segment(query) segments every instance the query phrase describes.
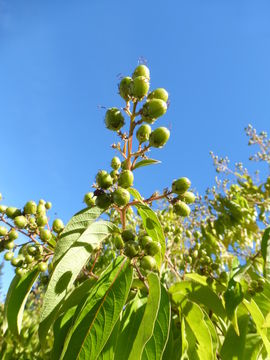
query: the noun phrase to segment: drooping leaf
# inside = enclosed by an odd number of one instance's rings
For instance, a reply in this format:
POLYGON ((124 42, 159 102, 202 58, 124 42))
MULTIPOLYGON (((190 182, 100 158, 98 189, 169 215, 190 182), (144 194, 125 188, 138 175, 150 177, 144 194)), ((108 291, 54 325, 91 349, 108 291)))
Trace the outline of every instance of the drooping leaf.
POLYGON ((261 246, 261 250, 262 256, 264 260, 264 274, 267 279, 270 280, 270 227, 269 227, 265 229, 262 239, 261 246))
POLYGON ((101 243, 115 227, 112 223, 104 221, 97 221, 99 222, 92 223, 85 231, 79 239, 73 244, 56 265, 47 288, 44 298, 40 324, 39 329, 39 336, 42 343, 50 327, 54 321, 56 315, 63 300, 68 293, 81 270, 88 260, 91 255, 92 250, 98 247, 101 243))
POLYGON ((161 284, 161 295, 159 308, 156 320, 153 334, 149 341, 147 342, 142 355, 142 360, 161 359, 168 339, 170 326, 171 309, 169 297, 166 289, 161 284))
POLYGON ((133 269, 130 265, 128 259, 124 257, 117 257, 114 261, 106 270, 102 275, 90 293, 75 321, 73 326, 66 339, 63 351, 60 359, 68 360, 83 359, 98 359, 99 355, 104 347, 120 315, 128 295, 132 281, 133 269))
POLYGON ((232 279, 229 282, 228 287, 225 293, 224 294, 225 303, 225 307, 227 315, 230 320, 233 319, 235 311, 237 307, 242 301, 244 297, 240 283, 236 282, 232 279))
POLYGON ((29 271, 21 277, 16 274, 10 285, 6 298, 4 310, 4 314, 3 331, 5 332, 8 328, 12 333, 16 335, 20 334, 21 327, 24 308, 29 294, 33 285, 39 274, 39 270, 36 267, 29 271))
POLYGON ((60 238, 57 242, 54 253, 53 262, 57 262, 67 251, 79 238, 86 229, 101 215, 102 211, 99 207, 93 207, 84 209, 77 213, 73 216, 65 227, 61 234, 60 238))
POLYGON ((146 307, 136 336, 133 343, 131 343, 131 350, 129 356, 127 360, 136 360, 140 359, 146 344, 149 340, 153 334, 154 328, 158 313, 160 302, 161 294, 160 281, 157 275, 151 272, 147 277, 149 285, 149 293, 146 307))
POLYGON ((153 159, 146 159, 142 160, 136 163, 134 167, 133 168, 134 170, 138 168, 154 164, 158 164, 162 162, 161 161, 153 159))
POLYGON ((152 237, 153 241, 154 241, 158 242, 161 246, 161 250, 159 255, 158 253, 155 257, 159 269, 164 258, 166 247, 165 237, 163 231, 162 227, 156 214, 150 207, 145 204, 136 204, 136 206, 139 214, 142 219, 143 224, 144 228, 148 234, 148 235, 152 237))
POLYGON ((181 347, 183 348, 183 344, 184 340, 183 341, 183 336, 181 336, 181 330, 177 327, 176 326, 175 322, 172 318, 170 325, 169 337, 166 346, 165 350, 162 357, 162 360, 169 360, 173 359, 176 360, 180 360, 182 355, 183 351, 181 347))
POLYGON ((114 360, 115 358, 115 349, 119 332, 120 328, 120 322, 119 319, 114 327, 112 332, 105 346, 99 356, 99 360, 114 360))

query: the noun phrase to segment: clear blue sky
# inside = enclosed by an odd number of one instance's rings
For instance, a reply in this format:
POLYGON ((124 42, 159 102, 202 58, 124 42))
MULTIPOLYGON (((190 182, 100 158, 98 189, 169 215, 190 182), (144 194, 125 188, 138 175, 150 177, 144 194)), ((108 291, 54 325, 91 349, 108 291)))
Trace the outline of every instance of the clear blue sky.
MULTIPOLYGON (((88 191, 98 169, 109 168, 110 160, 114 154, 109 145, 116 139, 115 135, 103 127, 104 110, 97 106, 123 106, 123 101, 117 94, 118 74, 130 75, 141 56, 147 59, 151 72, 151 87, 165 87, 170 93, 171 105, 166 115, 157 124, 171 128, 171 139, 164 149, 152 151, 152 156, 162 160, 162 164, 136 171, 135 185, 145 196, 155 190, 169 186, 175 177, 188 176, 197 190, 203 192, 207 186, 213 184, 215 175, 209 155, 210 149, 220 155, 228 155, 232 161, 247 161, 250 152, 243 130, 248 123, 252 123, 258 130, 269 130, 270 116, 270 4, 268 0, 253 1, 215 0, 132 1, 76 0, 62 1, 0 0, 0 91, 1 161, 0 191, 4 195, 6 204, 21 206, 28 200, 43 198, 53 202, 53 212, 67 221, 71 215, 82 207, 82 195, 88 191)), ((6 265, 4 283, 5 291, 12 272, 6 265)))

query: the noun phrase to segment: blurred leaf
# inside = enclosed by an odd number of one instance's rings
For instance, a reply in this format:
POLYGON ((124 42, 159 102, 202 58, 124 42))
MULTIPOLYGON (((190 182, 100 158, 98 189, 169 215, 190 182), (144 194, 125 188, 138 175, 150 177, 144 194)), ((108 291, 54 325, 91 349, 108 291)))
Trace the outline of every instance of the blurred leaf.
POLYGON ((134 170, 138 168, 154 164, 158 164, 162 162, 154 159, 145 159, 143 160, 142 160, 136 163, 134 167, 133 168, 134 170))

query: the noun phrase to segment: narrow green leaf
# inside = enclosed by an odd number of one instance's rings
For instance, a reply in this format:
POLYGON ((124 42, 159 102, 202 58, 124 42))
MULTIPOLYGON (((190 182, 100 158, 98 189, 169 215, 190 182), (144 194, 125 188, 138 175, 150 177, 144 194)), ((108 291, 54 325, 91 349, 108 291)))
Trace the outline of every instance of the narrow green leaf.
POLYGON ((66 360, 85 359, 98 359, 101 352, 110 336, 123 308, 129 292, 132 281, 133 269, 130 265, 128 259, 123 257, 117 257, 114 261, 101 276, 89 295, 76 319, 72 328, 66 339, 63 352, 60 359, 66 360))
POLYGON ((138 190, 134 188, 128 188, 128 190, 133 197, 134 199, 142 201, 143 199, 138 190))
POLYGON ((99 360, 114 360, 115 358, 115 349, 119 332, 120 330, 120 322, 119 319, 114 327, 112 332, 107 342, 100 355, 99 356, 99 360))
POLYGON ((228 287, 225 293, 224 292, 225 306, 228 318, 231 320, 233 319, 237 306, 242 302, 244 295, 242 291, 242 288, 240 284, 241 283, 235 282, 232 278, 229 282, 228 287))
POLYGON ((161 295, 159 308, 155 324, 153 335, 147 343, 144 349, 142 356, 142 360, 161 359, 168 339, 170 326, 171 309, 169 297, 166 289, 161 284, 161 295))
POLYGON ((144 314, 136 337, 133 343, 129 344, 132 346, 130 354, 127 360, 136 360, 141 359, 142 354, 145 346, 151 337, 153 333, 158 312, 160 303, 161 291, 160 285, 160 281, 157 275, 151 272, 147 277, 149 285, 149 292, 148 299, 144 314))
POLYGON ((142 160, 136 163, 134 167, 133 166, 133 170, 137 169, 138 168, 154 164, 158 164, 162 162, 154 159, 145 159, 143 160, 142 160))
POLYGON ((261 352, 263 347, 263 343, 261 338, 257 333, 255 334, 250 333, 252 334, 246 334, 246 341, 244 355, 243 360, 247 360, 245 359, 251 360, 266 359, 266 357, 260 357, 261 352))
POLYGON ((76 241, 64 255, 56 265, 55 269, 52 275, 46 292, 44 298, 40 324, 39 329, 39 335, 42 343, 50 327, 54 321, 56 315, 63 300, 66 296, 71 288, 80 271, 87 262, 93 249, 97 248, 100 244, 116 226, 111 223, 104 221, 99 221, 93 223, 87 228, 78 241, 76 241))
POLYGON ((54 253, 53 262, 57 262, 67 251, 79 238, 86 229, 101 215, 102 211, 99 207, 93 207, 84 209, 77 213, 73 216, 65 227, 61 234, 60 238, 57 242, 54 253))
POLYGON ((264 260, 264 274, 267 279, 270 280, 270 225, 269 227, 265 229, 262 239, 261 246, 261 250, 262 256, 264 260))
POLYGON ((144 228, 148 234, 148 235, 152 237, 153 241, 154 241, 158 242, 161 246, 161 252, 155 256, 159 269, 161 265, 164 258, 166 247, 166 243, 165 238, 162 227, 156 214, 150 207, 145 204, 137 204, 136 206, 139 214, 142 219, 144 228))
POLYGON ((20 333, 22 321, 23 313, 26 301, 29 294, 33 285, 39 274, 39 270, 36 267, 29 271, 22 277, 15 275, 11 283, 7 294, 5 303, 4 312, 3 331, 5 332, 8 328, 13 334, 17 335, 20 333))
POLYGON ((183 348, 183 336, 181 336, 181 333, 179 328, 175 326, 175 322, 172 318, 170 325, 169 338, 167 342, 165 350, 162 357, 162 360, 180 360, 182 355, 183 351, 181 347, 183 348))

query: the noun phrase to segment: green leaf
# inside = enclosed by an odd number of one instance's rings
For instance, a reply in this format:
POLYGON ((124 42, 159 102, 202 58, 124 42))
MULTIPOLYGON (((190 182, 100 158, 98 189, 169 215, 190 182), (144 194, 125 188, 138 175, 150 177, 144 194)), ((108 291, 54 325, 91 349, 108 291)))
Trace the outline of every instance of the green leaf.
POLYGON ((137 169, 138 168, 154 164, 158 164, 162 162, 154 159, 145 159, 143 160, 142 160, 136 163, 134 167, 133 166, 133 170, 137 169))
POLYGON ((104 221, 99 221, 91 224, 85 231, 78 240, 73 244, 56 265, 47 288, 44 298, 40 324, 39 329, 39 336, 42 343, 48 331, 53 322, 61 304, 71 288, 75 280, 83 267, 87 262, 93 249, 97 248, 100 244, 116 226, 111 223, 104 221))
POLYGON ((5 303, 4 312, 3 331, 5 332, 8 328, 12 333, 16 335, 20 334, 21 327, 24 308, 29 294, 33 285, 39 274, 39 270, 36 267, 29 271, 22 277, 15 275, 11 283, 7 294, 5 303))
POLYGON ((161 294, 160 281, 157 275, 151 272, 147 277, 149 285, 149 292, 147 304, 144 313, 143 317, 141 322, 136 336, 134 342, 130 344, 132 348, 127 360, 136 360, 141 359, 142 354, 145 346, 153 334, 154 328, 158 313, 160 302, 161 294))
POLYGON ((100 355, 99 356, 99 360, 114 360, 115 358, 115 349, 119 332, 120 330, 120 322, 119 319, 114 327, 112 332, 107 342, 100 355))
POLYGON ((133 198, 137 200, 142 201, 143 199, 138 190, 134 188, 128 188, 128 190, 133 197, 133 198))
POLYGON ((242 302, 244 295, 242 291, 242 287, 241 287, 240 283, 236 282, 232 279, 229 282, 228 287, 225 293, 224 292, 225 306, 226 311, 229 319, 232 320, 235 314, 236 309, 238 305, 242 302))
POLYGON ((166 247, 165 237, 163 231, 162 227, 156 214, 150 207, 145 204, 136 204, 137 209, 139 214, 142 219, 143 224, 144 228, 148 234, 148 235, 152 237, 153 241, 154 241, 158 242, 161 246, 161 252, 155 256, 155 258, 157 262, 158 267, 160 268, 165 255, 166 247))
POLYGON ((269 227, 265 229, 262 239, 261 246, 261 250, 262 256, 264 260, 264 274, 266 278, 270 280, 270 227, 269 227))
POLYGON ((264 344, 266 350, 268 354, 269 357, 270 355, 270 344, 267 332, 267 328, 263 327, 265 320, 264 316, 263 315, 255 301, 252 299, 249 301, 245 299, 244 298, 243 302, 250 314, 256 326, 257 330, 257 331, 260 335, 264 344))
POLYGON ((84 209, 77 213, 73 216, 65 227, 56 245, 54 253, 53 262, 57 262, 67 251, 79 238, 85 230, 87 228, 101 215, 102 211, 99 207, 88 208, 84 209))
POLYGON ((68 360, 83 359, 98 359, 101 352, 109 338, 118 319, 122 310, 128 295, 132 281, 133 273, 133 268, 131 267, 128 259, 120 256, 111 264, 101 276, 89 295, 75 321, 73 326, 66 339, 63 352, 60 359, 68 360))
POLYGON ((171 313, 171 309, 169 297, 166 289, 161 284, 161 296, 159 308, 155 324, 153 335, 147 343, 144 349, 142 356, 142 360, 161 359, 166 346, 169 334, 171 313))

